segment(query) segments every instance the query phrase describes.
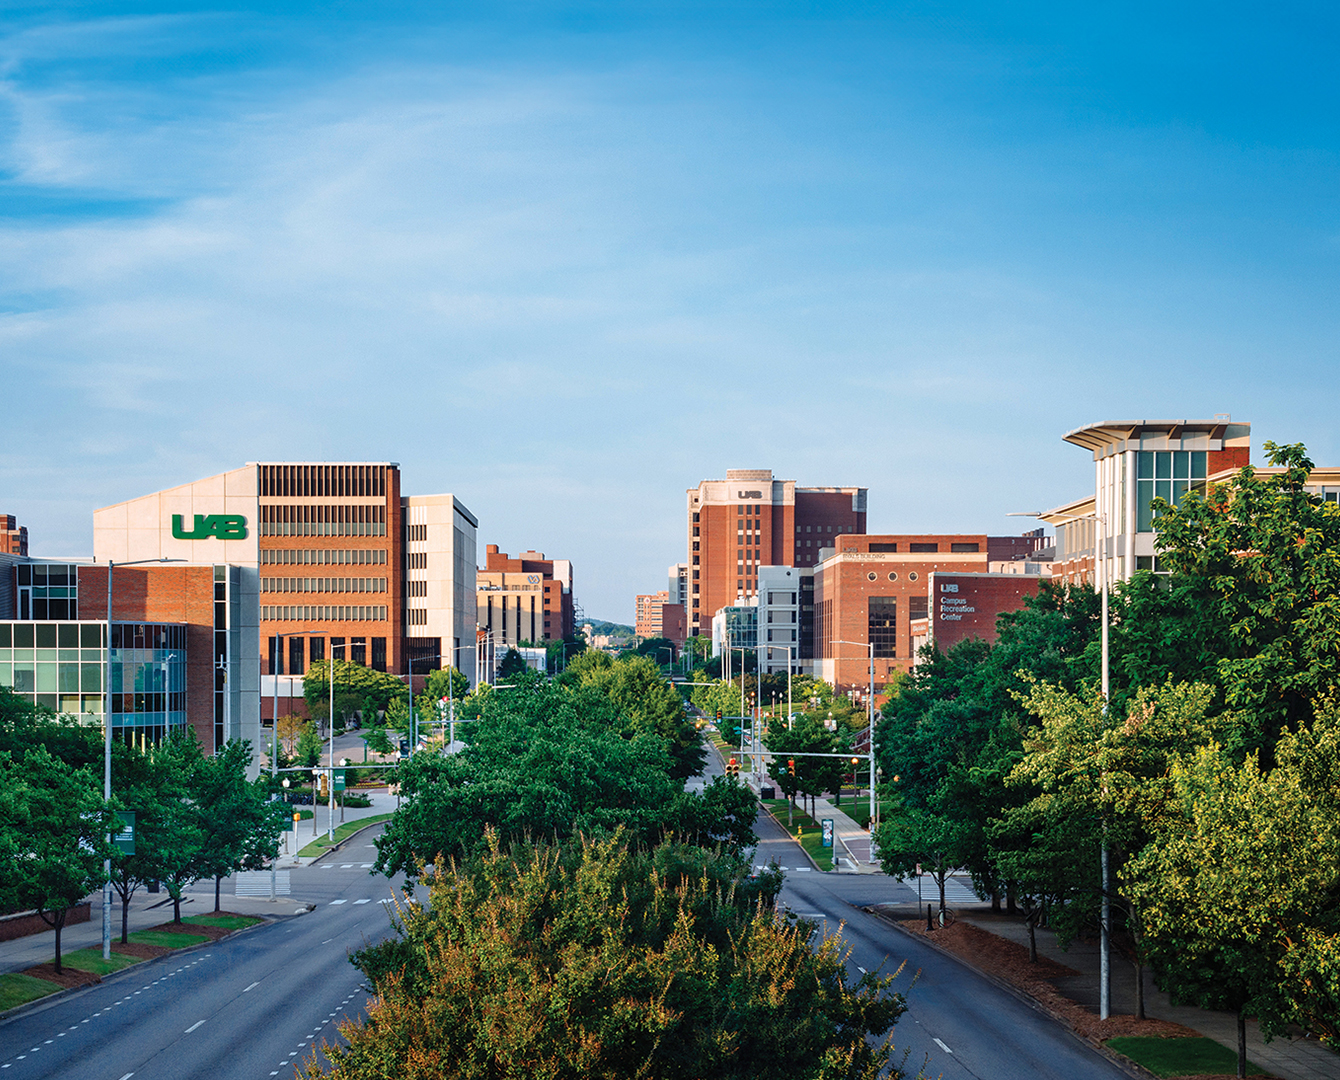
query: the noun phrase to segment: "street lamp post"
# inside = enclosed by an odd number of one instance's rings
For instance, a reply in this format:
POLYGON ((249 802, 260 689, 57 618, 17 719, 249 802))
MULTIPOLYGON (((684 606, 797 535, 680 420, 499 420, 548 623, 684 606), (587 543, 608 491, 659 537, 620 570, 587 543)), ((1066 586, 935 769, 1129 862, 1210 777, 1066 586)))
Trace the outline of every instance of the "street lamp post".
MULTIPOLYGON (((184 559, 162 557, 158 558, 116 562, 111 560, 107 561, 106 642, 104 657, 103 712, 104 720, 104 800, 110 802, 112 793, 111 786, 112 769, 111 758, 112 730, 110 676, 110 659, 112 644, 113 600, 113 570, 116 565, 127 566, 184 562, 184 559)), ((110 960, 112 893, 110 853, 104 861, 103 910, 103 960, 110 960)), ((109 849, 114 839, 110 833, 107 838, 109 849)))
POLYGON ((788 653, 788 730, 792 729, 793 725, 792 718, 793 709, 792 702, 792 695, 793 647, 788 645, 782 645, 766 644, 766 648, 769 661, 771 651, 775 649, 785 649, 788 653))
MULTIPOLYGON (((1065 517, 1059 524, 1094 519, 1096 528, 1094 547, 1095 570, 1101 598, 1101 687, 1104 727, 1107 723, 1109 700, 1109 585, 1107 519, 1101 510, 1101 492, 1093 513, 1065 517)), ((1110 851, 1106 836, 1106 822, 1104 821, 1100 858, 1101 887, 1100 908, 1100 1019, 1107 1020, 1110 1015, 1111 991, 1110 939, 1111 905, 1110 851)), ((1042 518, 1044 512, 1017 512, 1006 515, 1042 518)))

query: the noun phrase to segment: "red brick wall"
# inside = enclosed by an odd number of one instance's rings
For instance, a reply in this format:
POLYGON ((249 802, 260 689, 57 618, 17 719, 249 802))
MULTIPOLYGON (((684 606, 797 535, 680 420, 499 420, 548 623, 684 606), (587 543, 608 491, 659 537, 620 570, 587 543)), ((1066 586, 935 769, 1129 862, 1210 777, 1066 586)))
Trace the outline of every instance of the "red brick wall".
POLYGON ((897 544, 898 550, 885 560, 876 555, 828 563, 815 572, 815 656, 836 658, 834 682, 837 690, 868 687, 869 597, 892 597, 897 602, 895 657, 875 657, 875 680, 876 692, 894 672, 910 670, 912 664, 910 626, 912 598, 926 599, 931 571, 954 571, 965 573, 985 571, 987 564, 987 537, 983 535, 860 535, 835 537, 837 552, 868 553, 870 543, 897 544), (912 543, 937 543, 940 551, 915 555, 909 550, 912 543), (949 547, 955 543, 977 543, 977 553, 952 553, 949 547), (858 644, 833 644, 839 640, 858 644))
MULTIPOLYGON (((187 623, 187 720, 206 753, 214 753, 214 663, 213 659, 214 583, 212 566, 161 566, 118 567, 114 572, 112 614, 113 622, 187 623)), ((79 618, 84 619, 106 619, 107 568, 101 565, 79 567, 79 618)))
POLYGON ((950 574, 937 572, 933 580, 934 593, 929 597, 932 608, 932 637, 937 648, 944 653, 960 641, 977 638, 993 644, 997 639, 996 620, 1001 613, 1018 610, 1024 606, 1024 598, 1036 595, 1043 579, 1039 576, 1021 575, 950 574))

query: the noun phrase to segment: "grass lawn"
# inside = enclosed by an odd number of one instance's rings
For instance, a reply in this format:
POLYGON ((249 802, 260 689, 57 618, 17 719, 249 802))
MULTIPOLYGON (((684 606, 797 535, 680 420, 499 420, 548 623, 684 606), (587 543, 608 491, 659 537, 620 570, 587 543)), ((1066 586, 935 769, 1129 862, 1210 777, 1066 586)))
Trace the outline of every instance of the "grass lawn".
MULTIPOLYGON (((797 805, 792 816, 792 831, 799 827, 802 831, 801 842, 802 846, 822 871, 833 869, 832 849, 823 847, 821 826, 797 805)), ((770 809, 779 822, 784 825, 787 819, 788 799, 763 800, 763 805, 770 809)))
POLYGON ((52 982, 19 973, 7 973, 0 975, 0 1011, 7 1010, 55 992, 62 988, 52 982))
POLYGON ((207 935, 200 935, 171 931, 158 931, 150 930, 134 932, 129 935, 129 940, 136 943, 166 947, 172 949, 181 948, 205 942, 210 940, 207 935))
MULTIPOLYGON (((1199 1074, 1235 1074, 1237 1065, 1236 1053, 1209 1038, 1164 1038, 1128 1036, 1109 1039, 1106 1043, 1108 1047, 1129 1058, 1160 1077, 1171 1077, 1199 1074)), ((1250 1077, 1270 1075, 1248 1061, 1247 1073, 1250 1077)))
POLYGON ((228 915, 200 915, 183 918, 184 923, 222 928, 230 930, 238 930, 262 922, 261 918, 257 917, 228 915))
POLYGON ((139 958, 113 952, 108 960, 103 960, 101 945, 64 954, 62 958, 62 966, 101 976, 106 975, 141 962, 139 958))
MULTIPOLYGON (((334 843, 338 843, 352 835, 359 830, 373 824, 387 820, 394 816, 391 812, 362 818, 341 825, 336 828, 334 834, 334 843)), ((319 854, 332 845, 327 836, 322 835, 299 851, 300 857, 311 857, 319 854)))

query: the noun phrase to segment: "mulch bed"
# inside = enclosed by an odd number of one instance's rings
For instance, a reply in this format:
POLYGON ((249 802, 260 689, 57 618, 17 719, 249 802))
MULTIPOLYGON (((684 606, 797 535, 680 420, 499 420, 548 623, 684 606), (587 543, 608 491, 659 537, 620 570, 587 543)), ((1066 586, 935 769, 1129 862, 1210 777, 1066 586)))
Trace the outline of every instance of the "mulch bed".
POLYGON ((94 974, 65 967, 57 974, 53 963, 46 963, 23 970, 22 974, 50 981, 64 988, 69 988, 95 984, 101 981, 100 977, 94 974))
MULTIPOLYGON (((221 927, 192 923, 182 923, 168 922, 149 928, 150 932, 186 934, 208 937, 210 941, 216 941, 237 931, 221 927)), ((225 911, 207 913, 211 916, 227 917, 235 914, 225 911)))
MULTIPOLYGON (((1040 955, 1036 964, 1029 961, 1027 947, 962 921, 955 922, 948 927, 927 931, 923 919, 899 920, 904 929, 928 939, 964 959, 971 965, 1011 985, 1034 999, 1050 1014, 1067 1025, 1080 1036, 1096 1044, 1117 1036, 1180 1037, 1201 1034, 1182 1025, 1159 1019, 1138 1020, 1133 1016, 1112 1016, 1104 1022, 1092 1011, 1062 995, 1048 980, 1082 974, 1040 955)), ((1208 1076, 1185 1080, 1212 1080, 1208 1076)))
MULTIPOLYGON (((46 963, 23 970, 23 974, 50 981, 64 988, 70 988, 95 984, 101 981, 98 975, 65 967, 57 975, 53 963, 46 963)), ((167 922, 151 928, 153 932, 188 934, 207 937, 212 943, 237 931, 220 927, 187 923, 167 922)), ((175 951, 169 947, 131 942, 125 944, 114 940, 110 947, 113 952, 143 960, 152 959, 175 951)), ((225 911, 208 913, 212 915, 229 916, 235 914, 225 911)))

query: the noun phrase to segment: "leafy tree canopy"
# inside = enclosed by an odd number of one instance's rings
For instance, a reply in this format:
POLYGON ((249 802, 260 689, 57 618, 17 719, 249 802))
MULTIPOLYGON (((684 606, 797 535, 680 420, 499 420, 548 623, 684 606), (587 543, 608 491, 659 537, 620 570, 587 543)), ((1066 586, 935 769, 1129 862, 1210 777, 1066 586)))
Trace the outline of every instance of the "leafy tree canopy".
POLYGON ((789 926, 766 907, 741 904, 736 890, 705 866, 702 853, 681 856, 672 848, 633 852, 619 835, 604 840, 505 848, 491 835, 482 859, 467 866, 439 864, 429 907, 404 909, 402 938, 357 954, 356 961, 375 983, 377 1001, 364 1025, 341 1028, 350 1046, 328 1049, 332 1076, 346 1080, 393 1075, 410 1078, 526 1076, 561 1078, 691 1077, 868 1078, 903 1075, 888 1068, 891 1046, 881 1038, 906 1008, 900 995, 889 993, 890 978, 869 973, 849 985, 840 939, 828 934, 811 949, 808 925, 789 926))

